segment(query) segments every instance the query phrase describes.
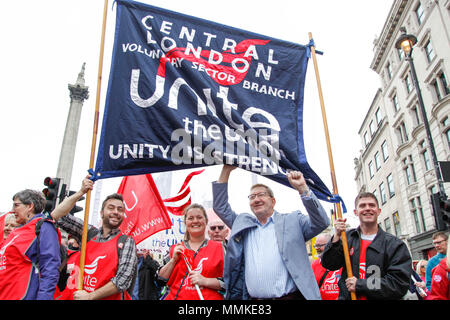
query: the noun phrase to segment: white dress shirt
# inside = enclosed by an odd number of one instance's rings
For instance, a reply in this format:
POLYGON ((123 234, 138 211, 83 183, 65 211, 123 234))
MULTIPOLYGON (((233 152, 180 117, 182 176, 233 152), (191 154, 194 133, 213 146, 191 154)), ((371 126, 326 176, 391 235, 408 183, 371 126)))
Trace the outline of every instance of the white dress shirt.
POLYGON ((254 298, 274 298, 286 295, 296 290, 295 284, 288 272, 282 259, 278 248, 274 225, 273 214, 263 226, 258 220, 258 226, 250 230, 244 242, 245 260, 245 279, 247 288, 250 296, 254 298))

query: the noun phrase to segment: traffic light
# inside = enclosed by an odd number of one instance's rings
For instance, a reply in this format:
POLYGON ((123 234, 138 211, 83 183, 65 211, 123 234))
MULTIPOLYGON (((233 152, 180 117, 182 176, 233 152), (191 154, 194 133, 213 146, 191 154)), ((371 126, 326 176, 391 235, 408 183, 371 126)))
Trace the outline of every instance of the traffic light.
POLYGON ((450 224, 450 200, 441 198, 440 201, 440 212, 442 220, 445 222, 447 229, 450 224))
POLYGON ((51 213, 58 203, 58 195, 60 184, 60 178, 56 178, 46 177, 44 180, 44 185, 47 187, 42 190, 42 191, 46 199, 45 211, 49 213, 51 213))
MULTIPOLYGON (((72 215, 76 214, 75 213, 83 210, 83 208, 79 206, 75 205, 71 210, 69 213, 72 215)), ((70 196, 77 192, 75 191, 70 191, 68 192, 68 196, 70 196)), ((82 197, 76 202, 81 201, 85 199, 84 195, 83 197, 82 197)))
MULTIPOLYGON (((77 192, 75 191, 68 190, 70 191, 66 192, 67 186, 68 185, 64 184, 62 186, 60 198, 60 202, 61 202, 67 197, 69 197, 73 195, 73 194, 77 192)), ((79 206, 75 205, 71 210, 69 213, 69 214, 74 215, 75 213, 83 210, 83 208, 79 206)), ((82 197, 76 202, 81 201, 85 199, 84 195, 83 197, 82 197)))
POLYGON ((441 196, 439 193, 431 194, 431 198, 436 225, 436 227, 439 231, 443 231, 447 230, 450 224, 450 200, 447 199, 446 196, 441 196))

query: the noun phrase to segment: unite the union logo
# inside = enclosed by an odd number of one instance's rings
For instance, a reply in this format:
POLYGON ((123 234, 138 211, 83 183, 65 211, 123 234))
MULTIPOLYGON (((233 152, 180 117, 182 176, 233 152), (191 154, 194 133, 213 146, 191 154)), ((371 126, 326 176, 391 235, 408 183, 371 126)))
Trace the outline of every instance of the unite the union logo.
POLYGON ((91 264, 87 265, 85 265, 84 270, 85 273, 90 275, 96 272, 98 265, 99 260, 102 259, 106 258, 106 255, 102 256, 98 256, 91 264))

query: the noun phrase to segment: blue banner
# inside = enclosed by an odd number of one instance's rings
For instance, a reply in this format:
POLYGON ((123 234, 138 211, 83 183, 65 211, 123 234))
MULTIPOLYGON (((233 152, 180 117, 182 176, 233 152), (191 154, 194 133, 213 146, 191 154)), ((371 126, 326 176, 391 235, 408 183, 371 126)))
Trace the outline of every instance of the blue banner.
POLYGON ((288 186, 289 182, 285 175, 288 170, 298 170, 303 173, 310 187, 320 199, 330 201, 331 193, 307 163, 303 140, 303 92, 309 52, 309 47, 276 39, 133 1, 118 0, 115 38, 110 75, 100 141, 95 170, 95 179, 192 168, 227 163, 262 175, 288 186))

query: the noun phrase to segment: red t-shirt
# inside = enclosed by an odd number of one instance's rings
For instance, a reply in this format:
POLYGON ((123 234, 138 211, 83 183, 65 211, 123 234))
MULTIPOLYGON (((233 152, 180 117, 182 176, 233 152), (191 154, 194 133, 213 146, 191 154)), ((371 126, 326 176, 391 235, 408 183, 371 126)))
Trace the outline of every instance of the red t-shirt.
MULTIPOLYGON (((366 279, 366 255, 367 249, 373 240, 375 238, 376 234, 372 235, 361 235, 360 255, 359 274, 359 278, 362 279, 366 279)), ((366 297, 361 295, 362 296, 358 296, 358 300, 367 300, 367 298, 366 297)))

